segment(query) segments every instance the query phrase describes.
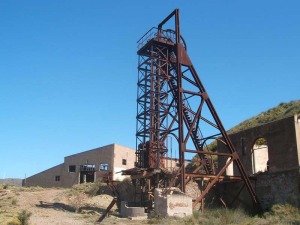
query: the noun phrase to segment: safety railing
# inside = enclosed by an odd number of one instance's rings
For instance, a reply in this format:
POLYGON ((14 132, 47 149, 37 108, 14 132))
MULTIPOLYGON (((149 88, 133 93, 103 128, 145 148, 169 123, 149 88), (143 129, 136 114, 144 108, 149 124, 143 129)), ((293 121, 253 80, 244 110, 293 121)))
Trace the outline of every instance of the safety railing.
MULTIPOLYGON (((164 30, 160 30, 160 33, 158 29, 159 28, 153 27, 137 41, 137 46, 138 50, 142 48, 145 45, 152 39, 154 38, 158 38, 160 40, 169 42, 176 43, 176 35, 175 31, 170 29, 164 30)), ((184 40, 181 36, 180 41, 180 42, 186 49, 186 45, 184 40)))

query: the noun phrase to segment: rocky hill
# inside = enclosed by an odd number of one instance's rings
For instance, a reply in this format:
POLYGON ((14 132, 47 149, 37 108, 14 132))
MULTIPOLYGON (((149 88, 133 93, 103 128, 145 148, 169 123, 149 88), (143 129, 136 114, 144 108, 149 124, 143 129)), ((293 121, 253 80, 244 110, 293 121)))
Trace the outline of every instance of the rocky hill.
POLYGON ((0 179, 0 184, 5 184, 17 186, 22 186, 22 179, 12 178, 8 178, 4 179, 0 179))

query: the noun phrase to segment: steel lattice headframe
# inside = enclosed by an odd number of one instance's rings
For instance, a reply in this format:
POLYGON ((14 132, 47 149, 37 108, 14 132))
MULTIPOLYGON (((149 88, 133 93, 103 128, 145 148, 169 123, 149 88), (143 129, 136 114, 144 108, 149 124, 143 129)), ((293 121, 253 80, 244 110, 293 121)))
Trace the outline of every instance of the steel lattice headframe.
POLYGON ((187 182, 195 180, 202 184, 201 193, 195 200, 193 206, 202 201, 207 193, 219 182, 224 181, 226 168, 233 162, 238 169, 239 176, 231 177, 225 176, 230 180, 239 180, 244 183, 257 210, 261 212, 261 207, 257 197, 239 157, 226 132, 204 87, 187 53, 187 46, 180 34, 179 17, 179 10, 176 9, 155 28, 150 29, 138 42, 138 83, 137 106, 137 130, 136 134, 137 142, 137 163, 135 169, 122 173, 132 175, 134 182, 138 187, 137 195, 142 204, 152 199, 153 189, 159 186, 168 187, 178 185, 184 193, 187 182), (228 152, 221 153, 209 151, 207 144, 217 140, 227 146, 228 152), (198 155, 197 167, 192 171, 186 171, 186 161, 191 158, 189 154, 198 155), (220 157, 225 157, 227 162, 223 168, 217 168, 215 160, 220 157), (163 29, 163 26, 174 18, 175 24, 175 29, 163 29), (168 168, 167 161, 176 162, 178 156, 178 162, 172 168, 168 168), (173 174, 171 179, 167 179, 168 174, 173 174), (177 168, 177 172, 172 172, 177 168), (171 155, 170 150, 174 151, 171 155))

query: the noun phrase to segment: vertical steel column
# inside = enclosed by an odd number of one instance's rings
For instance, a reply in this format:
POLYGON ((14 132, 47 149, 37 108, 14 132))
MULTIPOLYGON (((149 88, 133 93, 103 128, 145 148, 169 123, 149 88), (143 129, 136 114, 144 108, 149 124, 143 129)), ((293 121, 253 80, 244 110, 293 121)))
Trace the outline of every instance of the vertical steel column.
POLYGON ((177 8, 175 11, 175 21, 176 43, 176 62, 177 76, 178 96, 177 96, 179 104, 177 104, 178 116, 179 138, 179 155, 180 167, 182 168, 180 178, 180 186, 182 191, 185 192, 185 161, 185 154, 186 146, 184 142, 184 129, 183 108, 183 104, 182 81, 182 77, 181 64, 179 55, 180 49, 180 36, 181 38, 180 32, 179 15, 179 11, 177 8))
MULTIPOLYGON (((255 192, 239 157, 227 134, 215 109, 187 53, 186 44, 180 33, 180 25, 179 10, 176 9, 160 23, 157 28, 149 30, 138 42, 139 68, 137 123, 137 158, 143 161, 138 163, 139 167, 144 168, 158 169, 162 167, 161 160, 164 154, 167 150, 164 144, 165 140, 171 135, 177 140, 178 144, 179 165, 180 171, 179 180, 178 184, 184 193, 186 190, 186 183, 190 181, 191 177, 202 179, 202 183, 204 188, 200 197, 196 198, 195 204, 201 201, 203 206, 204 197, 216 183, 220 181, 227 168, 231 162, 235 163, 257 209, 261 210, 260 204, 255 192), (186 171, 185 162, 187 153, 195 153, 199 158, 199 166, 191 173, 186 171), (222 142, 227 148, 228 152, 224 153, 218 153, 210 152, 206 144, 214 140, 222 142), (212 157, 227 157, 231 160, 217 171, 212 157), (174 17, 175 21, 175 26, 174 30, 167 29, 163 30, 163 26, 174 17), (193 145, 196 149, 186 149, 193 145)), ((151 189, 157 187, 161 175, 156 173, 155 177, 156 183, 150 183, 151 189)))

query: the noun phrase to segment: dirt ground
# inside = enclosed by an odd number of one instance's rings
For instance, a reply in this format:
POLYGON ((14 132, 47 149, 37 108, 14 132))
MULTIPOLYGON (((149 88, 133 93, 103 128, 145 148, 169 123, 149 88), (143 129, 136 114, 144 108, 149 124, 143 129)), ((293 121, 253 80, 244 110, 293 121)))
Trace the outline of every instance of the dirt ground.
POLYGON ((144 221, 134 221, 124 218, 120 218, 116 206, 113 207, 111 215, 103 220, 102 223, 95 223, 105 210, 112 200, 111 196, 104 194, 91 197, 83 193, 81 193, 74 195, 65 189, 44 189, 40 188, 40 190, 32 190, 16 189, 12 190, 8 189, 2 189, 0 193, 0 224, 8 224, 6 223, 24 209, 32 213, 29 220, 29 225, 79 225, 102 224, 112 224, 116 225, 127 224, 144 224, 148 222, 144 221))
POLYGON ((22 212, 31 213, 29 220, 29 225, 89 225, 93 224, 122 225, 158 224, 162 225, 203 224, 212 224, 216 225, 223 224, 254 224, 261 225, 272 224, 276 225, 287 224, 300 224, 300 216, 299 209, 290 205, 274 205, 270 211, 265 213, 263 217, 253 216, 246 213, 241 209, 232 209, 218 208, 211 210, 208 209, 203 213, 196 212, 194 216, 180 219, 176 217, 167 217, 155 216, 148 220, 132 220, 125 218, 120 218, 118 213, 117 206, 113 207, 110 216, 105 218, 101 223, 96 223, 112 200, 112 196, 106 194, 105 190, 99 195, 92 194, 87 191, 89 187, 82 185, 78 187, 73 187, 69 189, 41 188, 37 187, 33 188, 26 188, 11 186, 0 186, 0 225, 21 225, 18 221, 17 216, 22 212))

